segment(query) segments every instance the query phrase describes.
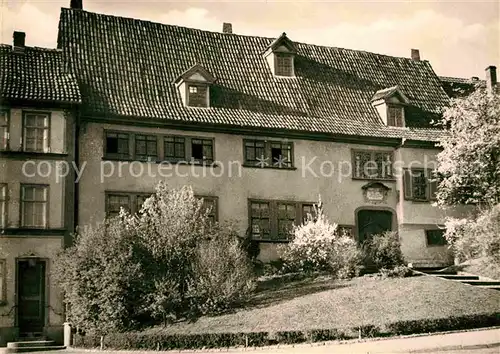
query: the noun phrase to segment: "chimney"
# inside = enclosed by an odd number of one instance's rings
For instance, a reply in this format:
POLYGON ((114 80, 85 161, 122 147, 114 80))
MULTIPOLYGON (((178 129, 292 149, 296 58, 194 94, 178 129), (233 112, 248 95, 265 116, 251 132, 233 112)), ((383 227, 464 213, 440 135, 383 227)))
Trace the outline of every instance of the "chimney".
POLYGON ((415 61, 420 61, 420 56, 419 49, 411 49, 411 59, 415 61))
POLYGON ((486 85, 488 93, 493 93, 495 87, 497 83, 496 67, 494 66, 489 66, 485 69, 486 73, 486 85))
POLYGON ((82 10, 83 8, 83 0, 71 0, 70 4, 70 8, 73 9, 77 9, 82 10))
POLYGON ((22 32, 14 31, 13 36, 13 45, 14 49, 19 49, 23 50, 25 46, 25 39, 26 35, 25 32, 22 32))
POLYGON ((223 33, 226 33, 231 34, 232 32, 232 24, 230 23, 225 23, 224 21, 223 26, 223 33))

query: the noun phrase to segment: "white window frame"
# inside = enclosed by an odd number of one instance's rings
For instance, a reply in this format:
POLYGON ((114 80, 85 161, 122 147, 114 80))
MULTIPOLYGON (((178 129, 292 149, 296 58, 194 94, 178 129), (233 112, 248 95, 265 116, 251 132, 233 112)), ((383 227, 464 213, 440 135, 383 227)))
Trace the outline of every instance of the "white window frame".
POLYGON ((2 229, 6 228, 7 224, 7 207, 8 195, 7 184, 5 183, 0 183, 0 229, 2 229))
POLYGON ((9 148, 9 121, 10 123, 9 111, 5 110, 0 110, 0 114, 4 119, 0 121, 0 150, 8 150, 9 148))
POLYGON ((22 138, 23 146, 23 151, 29 152, 50 153, 50 113, 44 112, 23 112, 23 140, 22 138), (30 127, 28 124, 28 119, 33 116, 39 119, 43 117, 44 121, 44 125, 42 126, 35 125, 30 127), (28 132, 30 129, 34 131, 35 135, 35 142, 34 147, 29 147, 29 149, 27 145, 28 137, 28 132), (42 146, 38 148, 37 140, 39 139, 38 135, 41 134, 42 146))
MULTIPOLYGON (((21 184, 21 228, 28 228, 43 229, 48 228, 48 216, 49 194, 49 185, 33 184, 21 184), (42 216, 43 222, 41 225, 37 225, 34 223, 28 224, 26 219, 26 210, 28 203, 34 204, 32 206, 41 205, 42 207, 42 216), (35 195, 34 199, 27 200, 26 196, 26 192, 27 188, 33 188, 34 192, 38 189, 43 189, 44 197, 43 195, 43 200, 37 200, 35 195)), ((34 220, 36 210, 33 207, 33 213, 32 217, 34 220)))

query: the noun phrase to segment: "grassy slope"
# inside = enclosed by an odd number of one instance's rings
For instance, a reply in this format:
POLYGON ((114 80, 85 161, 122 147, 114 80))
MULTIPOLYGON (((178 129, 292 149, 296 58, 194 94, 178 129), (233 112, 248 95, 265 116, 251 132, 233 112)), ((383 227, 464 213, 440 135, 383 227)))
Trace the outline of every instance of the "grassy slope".
POLYGON ((477 288, 459 283, 425 276, 411 278, 393 279, 358 278, 351 281, 337 282, 326 279, 296 282, 272 289, 263 290, 255 295, 251 304, 232 313, 213 317, 203 317, 193 323, 182 322, 166 328, 152 328, 147 331, 161 331, 171 333, 233 332, 295 330, 302 329, 330 329, 372 324, 380 326, 386 323, 404 320, 415 320, 427 318, 439 318, 472 314, 500 312, 500 291, 477 288))
POLYGON ((494 279, 500 280, 500 267, 497 263, 492 262, 485 258, 481 258, 479 259, 471 260, 457 266, 457 270, 477 275, 494 279))

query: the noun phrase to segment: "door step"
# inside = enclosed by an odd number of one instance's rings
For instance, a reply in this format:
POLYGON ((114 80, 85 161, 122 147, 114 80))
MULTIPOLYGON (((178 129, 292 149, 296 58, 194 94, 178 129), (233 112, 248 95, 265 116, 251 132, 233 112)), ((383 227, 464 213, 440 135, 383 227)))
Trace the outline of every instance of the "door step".
POLYGON ((461 281, 468 281, 472 280, 474 281, 479 280, 479 276, 473 275, 468 275, 448 274, 439 274, 433 273, 435 274, 431 274, 431 275, 445 279, 461 281))
POLYGON ((463 283, 476 286, 500 286, 500 281, 494 280, 459 280, 463 283))
POLYGON ((27 339, 29 340, 25 340, 16 342, 7 342, 7 352, 10 353, 28 352, 35 351, 47 351, 54 350, 65 349, 65 347, 56 345, 54 341, 50 340, 33 340, 27 339))

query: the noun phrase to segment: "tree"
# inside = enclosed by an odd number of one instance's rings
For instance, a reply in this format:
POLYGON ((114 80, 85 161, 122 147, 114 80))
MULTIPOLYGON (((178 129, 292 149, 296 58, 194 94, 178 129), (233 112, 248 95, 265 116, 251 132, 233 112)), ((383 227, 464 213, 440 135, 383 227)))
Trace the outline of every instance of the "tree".
POLYGON ((438 204, 442 205, 475 204, 496 204, 500 202, 500 98, 498 94, 489 94, 482 90, 478 90, 466 97, 452 100, 451 105, 444 112, 442 123, 447 130, 447 134, 442 138, 441 143, 443 150, 437 155, 438 165, 437 172, 441 176, 437 194, 438 204))
POLYGON ((467 97, 452 100, 451 105, 444 113, 442 123, 447 130, 448 134, 444 136, 441 142, 443 149, 438 155, 438 167, 437 171, 440 178, 437 195, 438 204, 442 206, 451 206, 463 204, 471 204, 476 206, 475 211, 476 215, 461 219, 448 218, 446 222, 446 237, 458 256, 465 259, 485 257, 490 261, 500 263, 500 156, 500 96, 496 93, 488 93, 483 90, 479 89, 467 97))

